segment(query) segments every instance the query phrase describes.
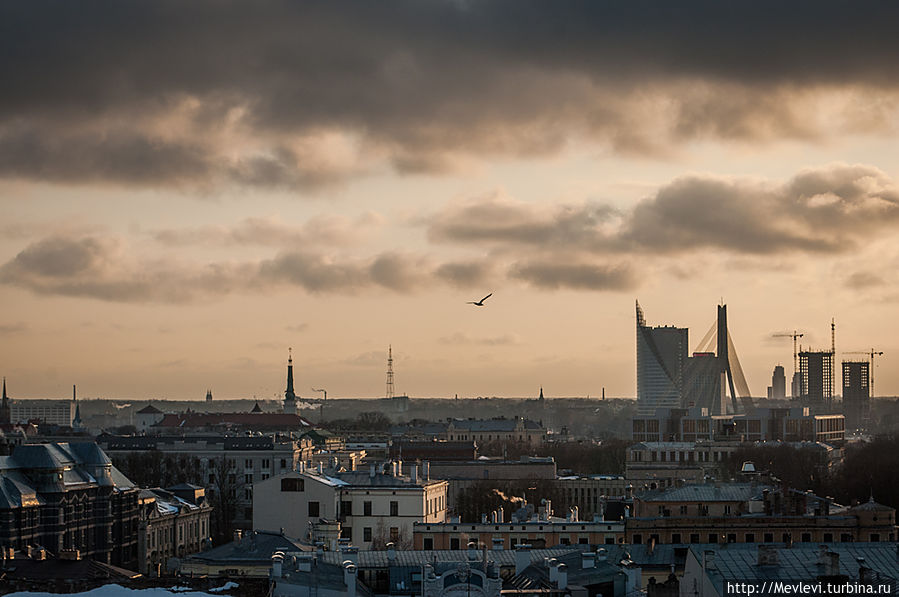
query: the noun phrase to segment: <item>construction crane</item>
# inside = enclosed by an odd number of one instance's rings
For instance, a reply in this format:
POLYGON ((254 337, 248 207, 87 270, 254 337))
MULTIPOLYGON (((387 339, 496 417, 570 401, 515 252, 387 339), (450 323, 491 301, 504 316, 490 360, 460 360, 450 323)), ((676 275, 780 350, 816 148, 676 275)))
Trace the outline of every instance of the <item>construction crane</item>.
POLYGON ((799 333, 795 330, 791 333, 782 333, 772 334, 772 337, 791 337, 793 340, 793 352, 794 368, 793 373, 796 374, 798 370, 798 355, 797 340, 805 335, 803 333, 799 333))
POLYGON ((842 354, 848 354, 865 355, 869 357, 870 366, 869 373, 869 381, 870 397, 875 398, 874 389, 874 362, 875 356, 879 356, 884 354, 883 351, 875 351, 873 348, 869 351, 857 351, 845 352, 842 354))

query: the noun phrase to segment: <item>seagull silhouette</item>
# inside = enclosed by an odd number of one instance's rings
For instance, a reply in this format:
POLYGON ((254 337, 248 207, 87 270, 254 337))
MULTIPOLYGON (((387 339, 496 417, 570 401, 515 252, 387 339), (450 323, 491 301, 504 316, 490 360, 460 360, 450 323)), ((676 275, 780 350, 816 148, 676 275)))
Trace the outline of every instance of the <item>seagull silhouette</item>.
POLYGON ((485 306, 484 303, 487 299, 491 297, 493 293, 490 293, 479 301, 476 302, 472 301, 467 302, 466 304, 470 304, 478 306, 485 306))

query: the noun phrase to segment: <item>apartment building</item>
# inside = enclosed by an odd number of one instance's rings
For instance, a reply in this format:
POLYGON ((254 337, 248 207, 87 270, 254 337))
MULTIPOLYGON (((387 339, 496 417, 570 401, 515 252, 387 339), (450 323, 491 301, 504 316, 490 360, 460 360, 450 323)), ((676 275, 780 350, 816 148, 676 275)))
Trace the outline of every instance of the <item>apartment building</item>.
POLYGON ((371 464, 368 471, 335 471, 322 467, 288 472, 254 484, 253 528, 258 531, 283 532, 287 537, 309 541, 312 526, 322 520, 335 520, 341 523, 341 537, 364 549, 391 543, 411 545, 414 522, 444 522, 447 510, 447 481, 429 479, 426 464, 421 475, 416 465, 409 466, 408 476, 403 474, 402 463, 392 462, 383 470, 371 464))

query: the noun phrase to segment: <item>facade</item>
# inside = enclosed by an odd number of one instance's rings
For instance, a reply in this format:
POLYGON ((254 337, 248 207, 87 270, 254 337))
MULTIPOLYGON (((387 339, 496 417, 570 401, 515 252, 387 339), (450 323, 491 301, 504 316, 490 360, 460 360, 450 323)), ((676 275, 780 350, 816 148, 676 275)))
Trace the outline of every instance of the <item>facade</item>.
POLYGON ((211 497, 226 484, 216 476, 226 470, 230 480, 227 485, 237 493, 236 516, 232 522, 237 528, 252 529, 253 484, 284 472, 297 469, 299 463, 312 457, 312 442, 280 436, 257 436, 253 437, 218 435, 175 436, 171 435, 149 436, 116 436, 105 434, 98 437, 97 441, 111 458, 123 463, 130 457, 151 456, 155 453, 164 456, 196 458, 199 462, 199 478, 191 481, 207 490, 207 497, 211 497))
POLYGON ((716 484, 706 483, 685 485, 635 494, 634 513, 625 520, 626 542, 638 544, 757 543, 822 543, 868 541, 896 541, 895 510, 872 501, 855 507, 847 508, 810 493, 751 483, 732 483, 716 484))
POLYGON ((149 404, 136 412, 135 422, 137 431, 140 433, 152 433, 152 427, 161 421, 164 417, 164 413, 162 411, 151 404, 149 404))
POLYGON ((448 480, 448 506, 450 510, 455 509, 457 499, 461 492, 477 483, 486 481, 499 485, 523 481, 530 482, 539 480, 554 481, 557 473, 556 464, 552 457, 536 457, 522 456, 519 460, 507 461, 501 458, 484 458, 468 462, 458 461, 429 462, 430 477, 448 480))
POLYGON ((211 507, 205 499, 205 493, 202 487, 183 484, 166 490, 160 488, 141 490, 139 499, 140 519, 138 530, 138 564, 140 573, 160 575, 164 571, 169 558, 175 557, 181 558, 200 551, 209 544, 211 507))
POLYGON ((52 400, 38 399, 36 400, 11 400, 9 405, 11 422, 20 423, 37 420, 43 423, 68 427, 72 426, 75 417, 77 402, 73 400, 52 400))
POLYGON ((870 365, 869 361, 842 361, 842 389, 843 413, 846 419, 846 425, 850 430, 865 429, 870 423, 870 365))
POLYGON ((138 489, 114 467, 105 453, 94 443, 78 443, 37 444, 17 446, 11 456, 0 457, 0 547, 22 549, 28 546, 40 546, 61 557, 66 554, 124 567, 137 567, 138 489))
POLYGON ((609 475, 589 475, 585 476, 564 476, 556 479, 555 485, 562 497, 562 501, 559 505, 565 508, 577 507, 580 517, 584 519, 590 519, 598 515, 600 519, 604 518, 603 498, 615 496, 620 497, 626 494, 627 482, 623 476, 609 475))
POLYGON ((470 541, 492 549, 513 549, 519 545, 529 545, 535 548, 571 545, 593 545, 614 544, 624 541, 625 524, 621 521, 581 520, 571 516, 567 518, 549 517, 503 522, 502 517, 494 513, 491 520, 475 524, 452 521, 441 523, 414 523, 413 528, 413 549, 432 550, 452 550, 465 549, 470 541))
POLYGON ((688 346, 688 329, 670 326, 658 327, 651 327, 646 324, 642 309, 637 302, 636 306, 637 320, 636 328, 637 364, 637 414, 650 414, 660 407, 680 408, 688 346))
POLYGON ((834 354, 829 351, 801 351, 799 355, 800 369, 800 400, 805 404, 817 407, 825 407, 831 404, 833 398, 832 375, 834 354))
POLYGON ((750 408, 746 413, 716 416, 710 416, 707 409, 694 407, 689 409, 657 409, 652 415, 638 416, 632 419, 632 439, 639 441, 670 441, 681 442, 704 441, 776 441, 799 442, 803 441, 839 443, 845 440, 845 420, 842 414, 812 414, 810 407, 774 408, 750 408))
POLYGON ((364 549, 390 542, 411 544, 414 522, 444 522, 447 510, 447 481, 430 480, 426 475, 419 475, 417 465, 409 467, 409 476, 403 476, 401 463, 392 462, 385 473, 379 472, 373 464, 368 471, 330 471, 326 469, 291 471, 254 484, 253 528, 258 531, 281 532, 292 539, 309 540, 312 525, 320 520, 335 520, 341 522, 341 536, 364 549), (285 517, 287 511, 292 515, 285 517))

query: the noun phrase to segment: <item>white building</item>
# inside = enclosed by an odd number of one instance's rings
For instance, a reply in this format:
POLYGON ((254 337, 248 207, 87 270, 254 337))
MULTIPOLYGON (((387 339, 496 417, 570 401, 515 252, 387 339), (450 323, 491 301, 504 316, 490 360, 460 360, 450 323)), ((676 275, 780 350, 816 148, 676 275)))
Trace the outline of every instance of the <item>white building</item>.
POLYGON ((366 549, 392 541, 396 544, 411 546, 414 522, 445 522, 447 507, 447 481, 429 480, 427 473, 419 476, 417 466, 410 467, 409 476, 402 475, 402 462, 389 464, 386 473, 377 472, 373 464, 368 471, 344 471, 336 472, 320 469, 288 472, 257 483, 253 486, 253 528, 258 531, 283 532, 287 537, 308 541, 312 525, 322 519, 337 520, 341 522, 341 536, 351 540, 352 544, 366 549))
POLYGON ((75 416, 77 402, 73 400, 48 400, 44 399, 22 400, 17 399, 10 402, 11 413, 10 418, 12 423, 22 423, 34 420, 38 420, 47 424, 71 427, 75 416))

